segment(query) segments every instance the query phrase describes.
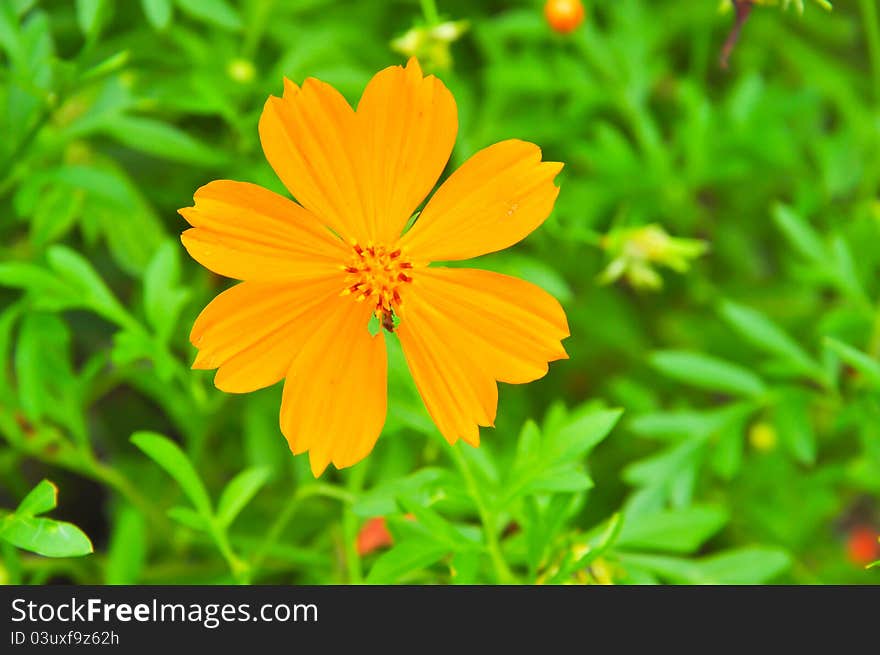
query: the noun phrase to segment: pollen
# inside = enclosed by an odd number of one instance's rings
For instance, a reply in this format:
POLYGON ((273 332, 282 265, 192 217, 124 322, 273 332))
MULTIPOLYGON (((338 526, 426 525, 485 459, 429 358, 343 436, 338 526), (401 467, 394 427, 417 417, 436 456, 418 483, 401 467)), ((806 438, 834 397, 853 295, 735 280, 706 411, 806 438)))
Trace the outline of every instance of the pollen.
POLYGON ((341 295, 352 295, 356 302, 369 302, 375 304, 375 314, 389 331, 393 331, 393 318, 395 308, 402 304, 401 289, 412 282, 413 263, 405 256, 400 248, 369 244, 365 246, 354 243, 352 247, 352 255, 344 266, 347 276, 345 280, 346 285, 341 295))

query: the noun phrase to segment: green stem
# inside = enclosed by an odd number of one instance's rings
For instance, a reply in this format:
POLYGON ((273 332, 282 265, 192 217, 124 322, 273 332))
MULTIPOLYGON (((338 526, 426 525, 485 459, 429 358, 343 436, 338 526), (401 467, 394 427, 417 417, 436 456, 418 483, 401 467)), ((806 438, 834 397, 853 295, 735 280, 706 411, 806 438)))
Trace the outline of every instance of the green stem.
POLYGON ((321 496, 337 500, 347 504, 353 502, 354 496, 346 490, 324 483, 317 482, 300 488, 296 493, 291 496, 267 531, 261 543, 260 547, 255 550, 251 557, 250 570, 258 570, 271 550, 279 540, 290 522, 296 514, 304 500, 312 496, 321 496))
POLYGON ((422 10, 426 23, 430 26, 436 25, 440 22, 435 0, 420 0, 422 10))
MULTIPOLYGON (((351 504, 344 505, 342 521, 345 558, 349 584, 360 584, 363 580, 362 564, 357 548, 358 521, 351 509, 351 504)), ((361 491, 367 468, 366 462, 352 469, 349 475, 346 487, 348 492, 354 497, 361 491)))
POLYGON ((159 530, 167 530, 170 526, 168 520, 131 482, 116 470, 102 463, 89 453, 76 449, 69 440, 53 429, 34 425, 32 434, 27 434, 18 425, 14 417, 3 408, 0 408, 0 431, 12 448, 26 456, 40 461, 46 464, 59 467, 104 484, 118 493, 150 519, 159 530))
POLYGON ((480 490, 472 471, 466 459, 461 450, 461 446, 450 446, 452 457, 464 480, 469 494, 474 502, 481 520, 487 552, 492 562, 497 582, 501 584, 508 584, 515 583, 515 578, 504 558, 498 538, 498 531, 494 517, 490 511, 485 498, 480 490))
POLYGON ((227 533, 225 529, 218 525, 212 520, 210 527, 210 534, 227 564, 233 576, 238 584, 245 585, 249 584, 251 579, 251 569, 246 562, 239 558, 233 550, 229 542, 227 533))
POLYGON ((860 0, 860 8, 863 18, 863 22, 867 42, 873 77, 875 102, 880 103, 880 24, 878 24, 878 15, 875 0, 860 0))

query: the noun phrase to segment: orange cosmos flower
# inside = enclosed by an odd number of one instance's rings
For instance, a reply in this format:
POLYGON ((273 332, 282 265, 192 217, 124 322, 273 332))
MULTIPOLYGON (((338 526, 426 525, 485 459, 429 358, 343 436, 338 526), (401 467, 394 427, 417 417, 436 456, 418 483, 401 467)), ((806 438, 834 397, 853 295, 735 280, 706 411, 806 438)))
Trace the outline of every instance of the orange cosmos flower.
POLYGON ((568 357, 560 342, 570 333, 560 303, 538 287, 513 277, 472 269, 428 266, 434 262, 466 259, 512 246, 538 227, 550 213, 559 190, 552 182, 563 164, 543 161, 537 145, 517 140, 504 141, 477 152, 441 185, 408 231, 406 224, 441 175, 452 150, 458 128, 456 103, 447 88, 433 76, 424 77, 416 59, 406 65, 386 68, 371 79, 355 111, 333 87, 310 77, 299 87, 285 78, 283 98, 269 97, 259 122, 260 141, 268 161, 298 203, 253 184, 222 179, 197 189, 194 206, 179 211, 193 227, 182 234, 182 242, 192 257, 213 272, 244 281, 217 296, 198 316, 189 338, 199 351, 192 368, 217 369, 214 384, 226 392, 250 392, 285 379, 279 424, 294 454, 309 451, 312 471, 318 477, 331 461, 338 469, 355 464, 371 451, 384 425, 387 398, 385 332, 397 334, 418 389, 437 427, 451 444, 459 438, 477 446, 480 426, 493 426, 497 402, 497 381, 522 384, 544 376, 549 362, 568 357), (385 328, 372 335, 367 325, 374 314, 385 328))

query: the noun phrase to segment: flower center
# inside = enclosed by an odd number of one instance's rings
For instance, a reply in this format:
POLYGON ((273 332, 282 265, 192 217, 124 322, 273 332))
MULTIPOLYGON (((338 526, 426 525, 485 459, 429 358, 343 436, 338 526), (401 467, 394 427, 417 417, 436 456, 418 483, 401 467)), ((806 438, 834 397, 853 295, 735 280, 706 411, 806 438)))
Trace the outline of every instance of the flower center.
POLYGON ((375 314, 382 322, 383 327, 391 333, 394 328, 394 307, 401 304, 400 288, 404 285, 412 282, 411 274, 414 263, 402 257, 401 249, 369 245, 364 247, 354 243, 353 252, 344 268, 348 274, 346 278, 346 288, 342 291, 343 295, 353 294, 357 302, 368 301, 375 304, 375 314))

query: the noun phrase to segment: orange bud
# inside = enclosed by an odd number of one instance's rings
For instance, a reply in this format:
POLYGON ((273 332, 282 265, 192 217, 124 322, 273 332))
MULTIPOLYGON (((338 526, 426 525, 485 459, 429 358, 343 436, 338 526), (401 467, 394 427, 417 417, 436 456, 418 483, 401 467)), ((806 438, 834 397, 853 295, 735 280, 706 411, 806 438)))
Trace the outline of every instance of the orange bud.
POLYGON ((548 23, 553 30, 561 34, 566 34, 570 33, 580 26, 584 19, 585 15, 585 11, 581 0, 548 0, 545 5, 544 10, 545 16, 548 23))
POLYGON ((390 547, 393 543, 393 538, 387 528, 385 517, 375 517, 367 521, 360 530, 357 537, 357 552, 361 557, 382 548, 390 547))
POLYGON ((865 526, 856 526, 849 533, 846 544, 848 559, 855 564, 860 566, 864 566, 880 558, 880 532, 872 528, 865 526))

